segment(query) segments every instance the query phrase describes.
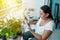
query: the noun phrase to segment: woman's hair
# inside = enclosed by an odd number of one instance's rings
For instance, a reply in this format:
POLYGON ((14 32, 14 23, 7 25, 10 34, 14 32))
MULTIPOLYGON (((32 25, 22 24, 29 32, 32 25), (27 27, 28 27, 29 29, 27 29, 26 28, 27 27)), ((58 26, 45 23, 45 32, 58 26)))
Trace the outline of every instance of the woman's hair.
POLYGON ((41 9, 42 9, 45 14, 48 13, 50 15, 46 18, 49 18, 53 19, 51 11, 51 8, 49 6, 45 5, 40 8, 41 9))

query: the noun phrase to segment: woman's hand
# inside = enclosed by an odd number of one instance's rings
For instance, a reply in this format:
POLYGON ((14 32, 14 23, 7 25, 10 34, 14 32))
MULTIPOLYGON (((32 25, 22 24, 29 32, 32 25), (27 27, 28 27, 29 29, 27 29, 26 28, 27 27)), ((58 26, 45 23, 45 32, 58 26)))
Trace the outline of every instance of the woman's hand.
POLYGON ((32 30, 29 23, 28 24, 28 29, 32 31, 32 30))

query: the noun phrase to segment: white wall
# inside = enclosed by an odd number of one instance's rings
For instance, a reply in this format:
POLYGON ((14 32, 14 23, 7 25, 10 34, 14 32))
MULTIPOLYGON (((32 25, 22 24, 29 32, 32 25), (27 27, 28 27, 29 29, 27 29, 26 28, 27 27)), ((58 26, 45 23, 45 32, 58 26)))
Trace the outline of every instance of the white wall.
POLYGON ((22 0, 23 2, 24 7, 28 8, 32 8, 31 7, 35 9, 35 11, 32 15, 36 17, 36 16, 39 17, 39 13, 40 7, 44 5, 44 0, 22 0))

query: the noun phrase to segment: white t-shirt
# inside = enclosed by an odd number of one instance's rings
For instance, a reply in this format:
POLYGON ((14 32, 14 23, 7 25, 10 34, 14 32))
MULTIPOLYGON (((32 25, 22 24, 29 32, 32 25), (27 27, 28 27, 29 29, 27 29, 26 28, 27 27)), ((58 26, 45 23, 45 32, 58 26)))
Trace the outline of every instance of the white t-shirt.
POLYGON ((53 20, 52 20, 42 27, 41 25, 40 27, 40 23, 42 19, 39 19, 39 20, 36 25, 35 29, 35 33, 40 34, 38 35, 42 35, 44 31, 44 30, 48 30, 53 31, 55 28, 55 24, 53 20))

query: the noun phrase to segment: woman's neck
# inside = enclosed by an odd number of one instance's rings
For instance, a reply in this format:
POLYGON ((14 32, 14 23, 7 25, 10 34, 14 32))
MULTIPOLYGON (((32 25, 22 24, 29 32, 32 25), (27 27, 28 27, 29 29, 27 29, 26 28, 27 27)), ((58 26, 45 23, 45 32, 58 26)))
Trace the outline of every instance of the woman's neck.
POLYGON ((53 20, 50 18, 46 18, 41 20, 45 21, 43 22, 53 20))

